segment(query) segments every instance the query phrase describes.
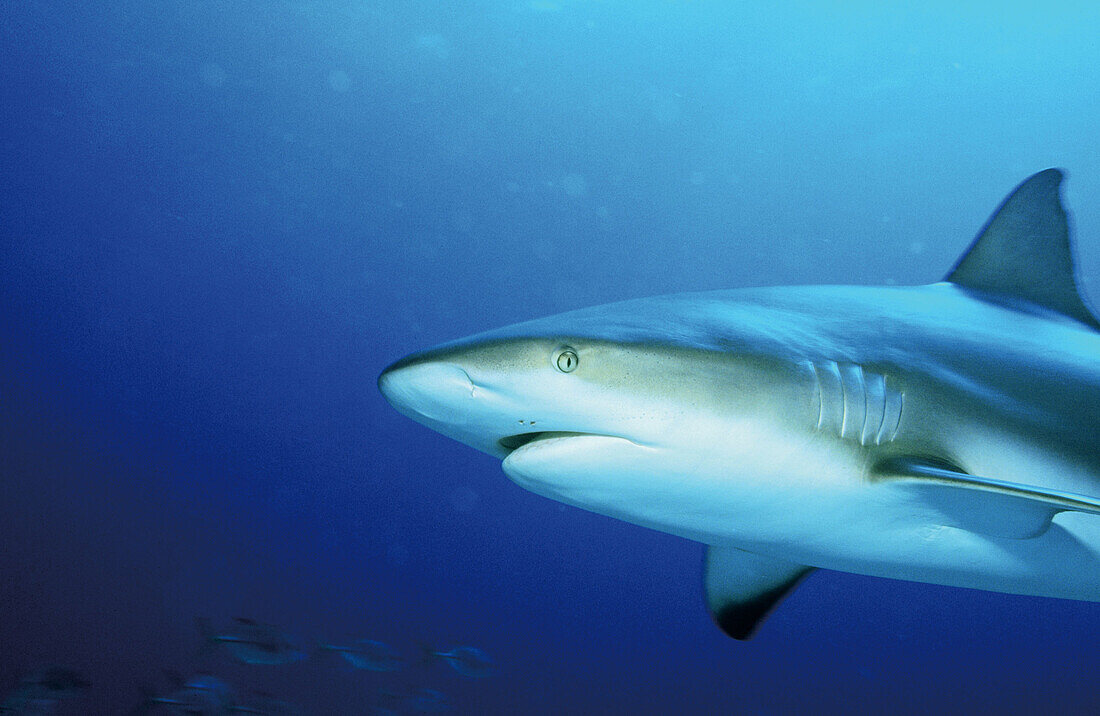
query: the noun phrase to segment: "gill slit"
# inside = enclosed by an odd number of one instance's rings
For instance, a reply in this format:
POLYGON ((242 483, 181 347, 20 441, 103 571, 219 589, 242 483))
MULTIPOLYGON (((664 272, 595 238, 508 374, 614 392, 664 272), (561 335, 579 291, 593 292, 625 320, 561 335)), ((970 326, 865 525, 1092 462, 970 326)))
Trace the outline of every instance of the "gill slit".
POLYGON ((807 361, 813 377, 813 390, 817 405, 816 431, 832 433, 841 439, 858 442, 861 446, 878 445, 894 441, 899 434, 904 414, 905 395, 895 381, 883 373, 866 370, 859 362, 807 361))
POLYGON ((813 374, 815 391, 818 407, 818 415, 817 419, 816 430, 820 431, 824 423, 824 398, 821 378, 817 364, 810 360, 810 366, 813 374))

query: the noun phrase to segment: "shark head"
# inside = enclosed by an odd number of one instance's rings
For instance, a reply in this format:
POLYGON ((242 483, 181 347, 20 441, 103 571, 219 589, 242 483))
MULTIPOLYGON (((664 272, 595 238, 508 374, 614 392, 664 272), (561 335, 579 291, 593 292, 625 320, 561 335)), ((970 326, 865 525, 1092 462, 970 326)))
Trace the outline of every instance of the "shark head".
POLYGON ((596 307, 520 324, 414 354, 385 369, 378 382, 383 395, 402 413, 440 433, 501 459, 505 473, 521 486, 539 494, 625 520, 701 540, 712 539, 719 523, 726 530, 734 513, 747 506, 755 485, 805 472, 796 443, 809 436, 818 419, 813 380, 805 365, 783 354, 767 354, 750 328, 762 322, 747 309, 738 315, 714 294, 681 294, 596 307))

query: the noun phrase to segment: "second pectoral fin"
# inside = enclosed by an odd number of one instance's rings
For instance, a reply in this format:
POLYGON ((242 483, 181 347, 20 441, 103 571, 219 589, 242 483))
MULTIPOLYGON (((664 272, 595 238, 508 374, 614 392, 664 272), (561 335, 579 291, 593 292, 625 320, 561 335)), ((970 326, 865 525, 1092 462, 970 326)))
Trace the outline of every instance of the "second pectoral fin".
POLYGON ((1085 495, 970 474, 947 462, 921 457, 897 457, 882 461, 874 471, 874 478, 909 485, 922 492, 925 501, 951 519, 952 526, 994 536, 1024 539, 1041 535, 1048 529, 1055 514, 1064 510, 1100 514, 1100 499, 1085 495))

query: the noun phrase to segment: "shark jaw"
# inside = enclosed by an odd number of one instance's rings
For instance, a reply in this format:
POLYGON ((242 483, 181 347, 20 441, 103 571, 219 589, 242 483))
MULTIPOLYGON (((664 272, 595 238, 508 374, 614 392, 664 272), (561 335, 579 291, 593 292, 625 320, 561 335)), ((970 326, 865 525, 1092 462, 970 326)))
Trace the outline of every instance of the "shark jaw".
POLYGON ((665 471, 652 464, 662 449, 623 434, 619 427, 584 415, 569 415, 572 397, 564 386, 539 387, 536 380, 524 380, 522 375, 512 384, 477 371, 476 346, 473 357, 453 353, 441 361, 431 355, 406 359, 383 373, 378 383, 383 394, 399 411, 436 431, 502 460, 502 470, 514 483, 536 494, 617 518, 699 539, 698 531, 678 529, 666 513, 668 509, 654 492, 666 481, 665 471), (527 396, 519 395, 526 382, 527 396), (648 505, 641 515, 638 505, 648 505), (531 398, 542 394, 542 401, 531 398))
POLYGON ((515 483, 551 499, 709 544, 704 579, 707 604, 715 621, 730 637, 747 639, 774 605, 814 567, 1006 592, 1100 601, 1100 456, 1094 448, 1100 429, 1100 325, 1077 290, 1066 214, 1060 200, 1061 171, 1036 173, 1008 196, 943 283, 912 287, 805 286, 664 296, 594 307, 508 327, 412 355, 387 368, 378 387, 398 411, 444 435, 501 459, 504 471, 515 483))
POLYGON ((624 438, 586 433, 554 432, 535 434, 509 453, 501 464, 505 474, 520 486, 538 494, 572 505, 593 508, 606 514, 616 500, 624 498, 624 489, 637 479, 631 480, 639 470, 630 468, 637 463, 646 449, 624 438), (613 464, 615 469, 608 471, 606 467, 613 464))

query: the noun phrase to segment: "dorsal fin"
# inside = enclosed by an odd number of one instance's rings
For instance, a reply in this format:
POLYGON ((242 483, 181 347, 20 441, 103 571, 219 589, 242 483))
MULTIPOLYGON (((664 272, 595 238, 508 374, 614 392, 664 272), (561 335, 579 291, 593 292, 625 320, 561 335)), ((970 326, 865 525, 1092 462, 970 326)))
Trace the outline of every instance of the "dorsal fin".
POLYGON ((1100 325, 1081 295, 1075 277, 1073 253, 1067 215, 1060 198, 1060 186, 1064 176, 1061 170, 1051 168, 1033 175, 1018 186, 997 209, 967 251, 945 279, 957 285, 1028 302, 1072 318, 1100 331, 1100 325))

